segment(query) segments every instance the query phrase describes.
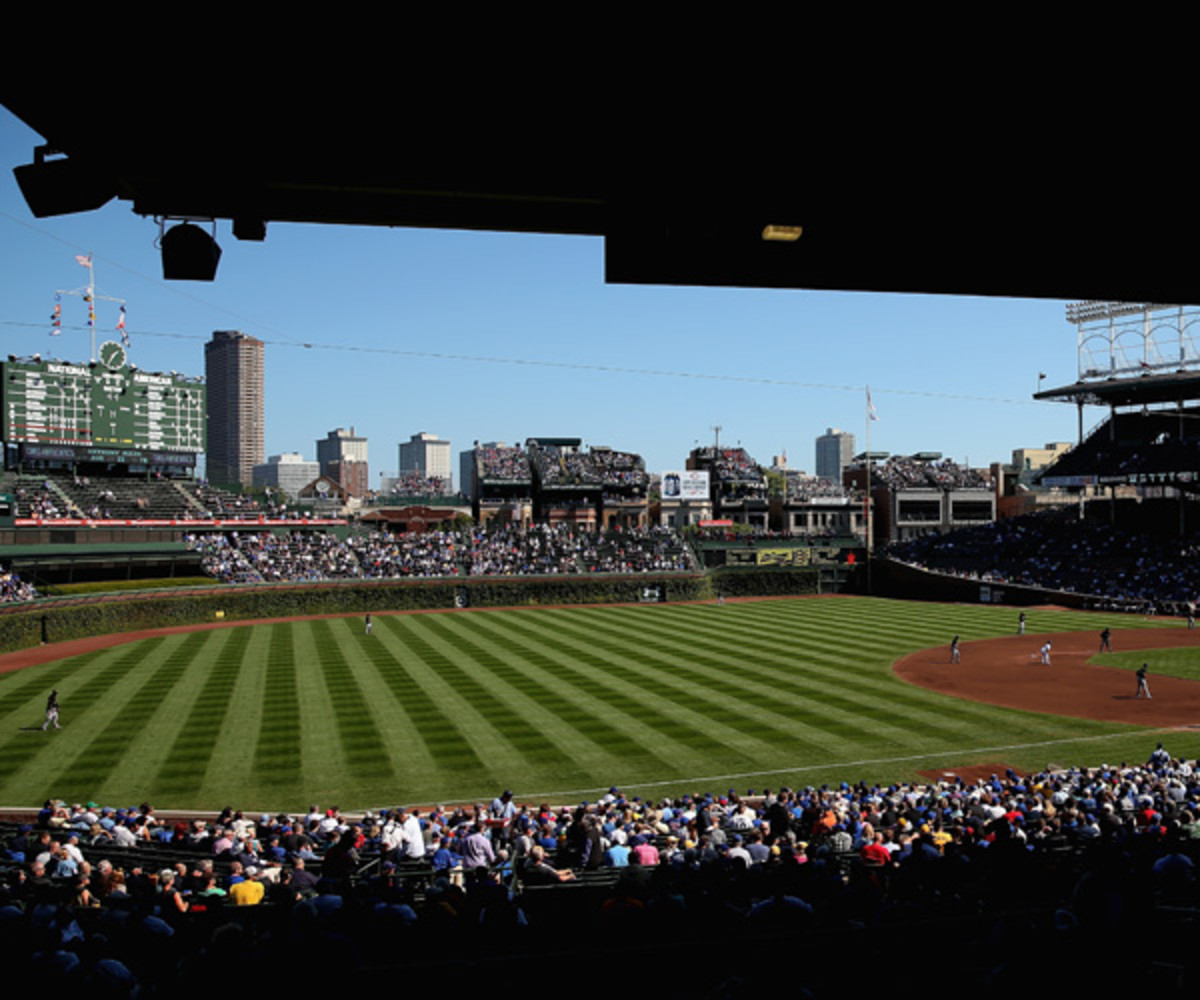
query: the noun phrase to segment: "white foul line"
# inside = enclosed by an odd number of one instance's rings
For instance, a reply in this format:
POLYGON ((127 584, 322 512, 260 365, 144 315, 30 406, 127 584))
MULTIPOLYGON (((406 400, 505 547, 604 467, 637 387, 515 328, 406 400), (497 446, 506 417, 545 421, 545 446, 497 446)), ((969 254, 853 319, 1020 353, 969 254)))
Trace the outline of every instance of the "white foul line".
MULTIPOLYGON (((969 754, 992 753, 1066 744, 1091 742, 1154 733, 1154 728, 1131 733, 1112 733, 1086 737, 1077 737, 989 747, 975 747, 965 750, 943 751, 888 758, 880 758, 833 762, 788 768, 732 773, 721 775, 625 784, 618 783, 616 787, 630 789, 650 788, 671 785, 688 785, 787 774, 796 774, 812 771, 846 767, 859 767, 906 762, 951 756, 961 757, 969 754)), ((608 788, 595 787, 591 788, 551 792, 521 793, 518 798, 554 800, 558 797, 570 797, 598 792, 607 792, 608 788)), ((1170 727, 1156 730, 1160 732, 1177 731, 1180 727, 1170 727)))

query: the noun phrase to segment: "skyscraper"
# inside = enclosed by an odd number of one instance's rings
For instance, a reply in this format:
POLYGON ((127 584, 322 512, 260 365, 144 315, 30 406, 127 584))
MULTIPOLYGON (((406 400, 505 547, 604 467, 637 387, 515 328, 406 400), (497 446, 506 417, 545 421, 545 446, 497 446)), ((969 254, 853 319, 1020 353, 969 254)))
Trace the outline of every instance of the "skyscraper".
POLYGON ((209 480, 218 484, 251 485, 254 465, 264 463, 264 342, 237 331, 215 331, 210 342, 205 345, 205 358, 207 390, 208 438, 206 473, 209 480))
POLYGON ((815 470, 818 477, 826 478, 838 483, 842 482, 842 471, 849 463, 854 454, 855 442, 854 434, 834 428, 828 428, 826 433, 816 439, 815 458, 815 470))

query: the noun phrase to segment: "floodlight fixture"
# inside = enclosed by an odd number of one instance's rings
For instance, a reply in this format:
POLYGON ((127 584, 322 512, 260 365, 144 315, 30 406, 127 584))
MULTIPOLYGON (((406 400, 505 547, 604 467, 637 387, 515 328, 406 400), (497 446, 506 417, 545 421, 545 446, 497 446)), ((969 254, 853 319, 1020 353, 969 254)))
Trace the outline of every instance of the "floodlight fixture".
POLYGON ((163 275, 166 280, 214 281, 221 254, 221 250, 215 239, 215 221, 211 220, 213 228, 211 235, 192 222, 185 220, 169 229, 162 230, 167 220, 159 220, 161 233, 159 242, 162 255, 163 275))

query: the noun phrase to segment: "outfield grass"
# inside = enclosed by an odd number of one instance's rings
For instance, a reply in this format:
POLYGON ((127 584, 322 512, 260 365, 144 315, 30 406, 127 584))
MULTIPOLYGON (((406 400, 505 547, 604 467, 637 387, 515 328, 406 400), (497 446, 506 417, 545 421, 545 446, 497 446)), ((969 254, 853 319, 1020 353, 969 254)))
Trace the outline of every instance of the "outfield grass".
POLYGON ((1136 671, 1144 662, 1149 664, 1148 676, 1165 675, 1200 681, 1200 647, 1182 647, 1175 649, 1156 649, 1144 651, 1121 651, 1111 654, 1099 654, 1093 657, 1090 662, 1108 667, 1136 671))
MULTIPOLYGON (((376 616, 373 636, 365 637, 360 617, 245 626, 148 639, 0 677, 0 805, 31 805, 50 797, 126 804, 148 799, 159 807, 300 809, 315 801, 350 808, 488 798, 507 786, 523 798, 565 801, 589 797, 613 783, 639 794, 867 779, 887 781, 911 778, 920 770, 1000 761, 1024 768, 1145 758, 1156 737, 1133 727, 1056 717, 976 704, 911 687, 895 678, 889 667, 899 655, 929 646, 1013 633, 1015 610, 850 598, 819 598, 706 605, 591 607, 376 616), (45 696, 59 689, 64 726, 60 732, 40 732, 45 696)), ((1097 615, 1030 611, 1028 632, 1097 631, 1097 615)), ((1200 755, 1200 736, 1171 735, 1170 750, 1200 755)))

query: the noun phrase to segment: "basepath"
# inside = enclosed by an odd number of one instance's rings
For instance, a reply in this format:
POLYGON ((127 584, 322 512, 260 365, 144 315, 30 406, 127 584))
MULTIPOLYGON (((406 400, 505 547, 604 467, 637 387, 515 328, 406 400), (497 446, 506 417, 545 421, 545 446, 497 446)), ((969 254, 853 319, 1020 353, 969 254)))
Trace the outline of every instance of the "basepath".
POLYGON ((1133 671, 1104 666, 1098 631, 1014 636, 960 643, 961 663, 949 663, 949 645, 922 650, 900 658, 892 669, 904 681, 938 692, 988 704, 1057 715, 1149 726, 1177 726, 1200 725, 1200 682, 1155 674, 1153 650, 1186 646, 1200 646, 1200 630, 1167 628, 1113 630, 1112 645, 1117 652, 1146 651, 1151 699, 1135 699, 1137 682, 1133 671), (1041 665, 1039 650, 1048 639, 1052 643, 1051 666, 1041 665))

